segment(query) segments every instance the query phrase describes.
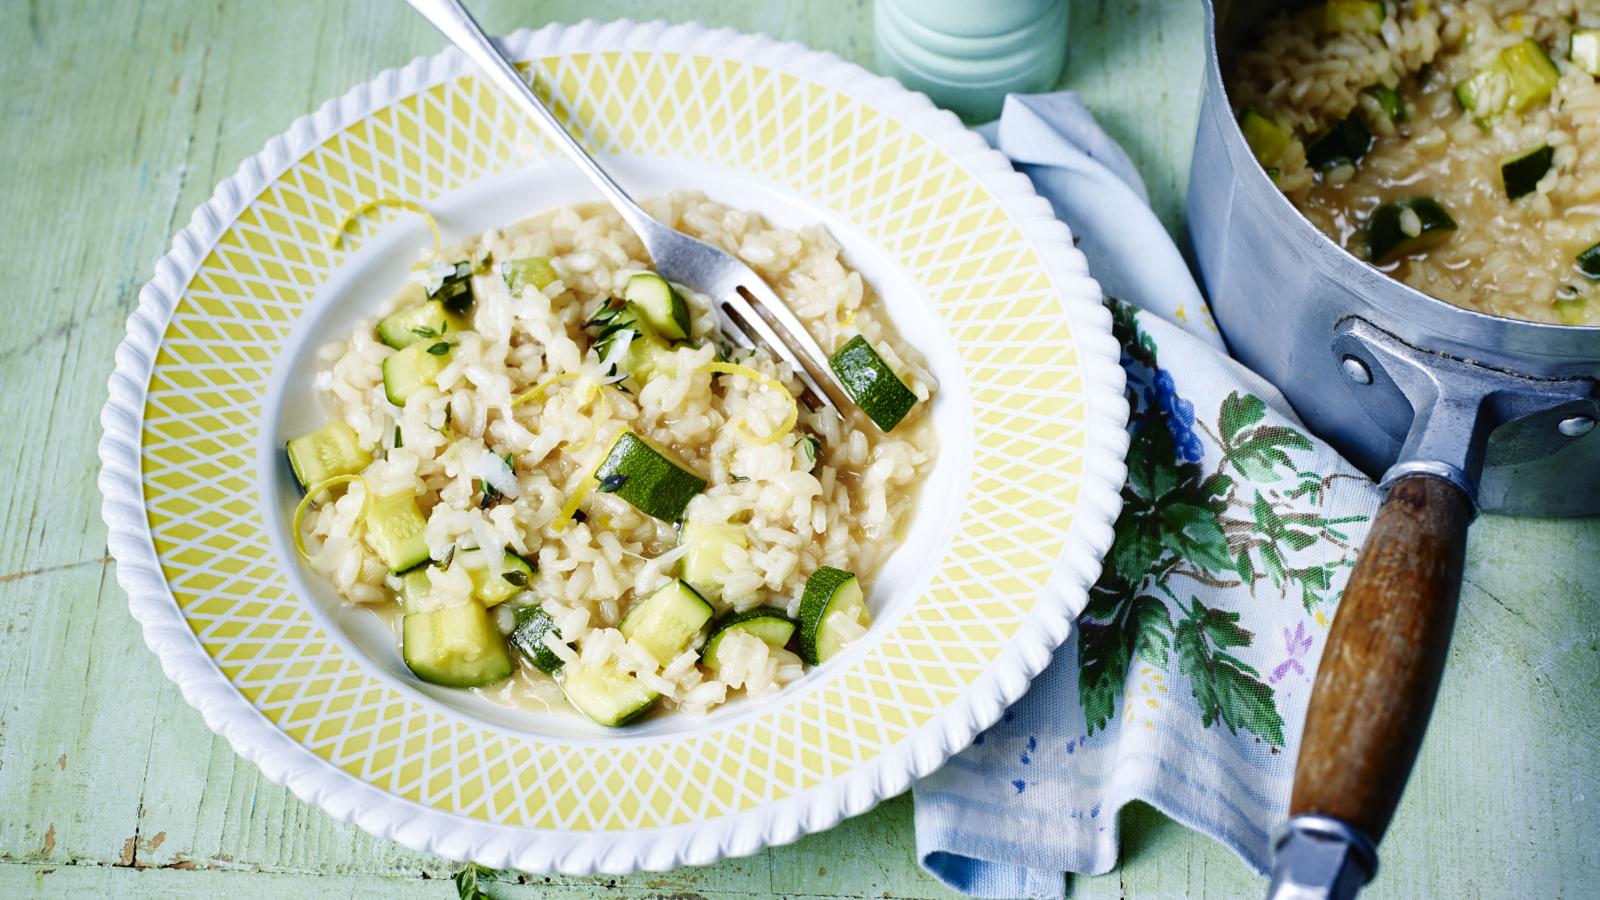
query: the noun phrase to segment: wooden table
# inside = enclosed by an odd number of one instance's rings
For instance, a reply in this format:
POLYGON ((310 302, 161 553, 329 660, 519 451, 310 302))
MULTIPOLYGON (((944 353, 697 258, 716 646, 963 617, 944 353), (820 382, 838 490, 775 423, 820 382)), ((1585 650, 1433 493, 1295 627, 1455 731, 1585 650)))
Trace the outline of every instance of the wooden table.
MULTIPOLYGON (((107 555, 95 484, 97 420, 115 347, 153 261, 215 184, 295 118, 373 74, 439 48, 442 42, 396 0, 331 3, 50 2, 10 0, 0 29, 1 141, 0 295, 8 324, 0 358, 0 455, 8 477, 0 506, 0 897, 453 897, 451 864, 373 838, 291 798, 207 731, 142 645, 107 555)), ((1457 639, 1432 731, 1386 852, 1374 897, 1595 897, 1600 874, 1600 522, 1483 519, 1475 526, 1457 639)), ((1143 169, 1162 220, 1179 233, 1201 61, 1199 5, 1191 0, 1074 0, 1072 56, 1066 76, 1143 169)), ((716 867, 620 878, 529 878, 493 887, 495 897, 690 896, 946 897, 947 893, 916 867, 910 798, 904 796, 822 835, 716 867)), ((871 65, 871 4, 865 0, 645 3, 628 0, 477 1, 487 27, 500 31, 589 16, 694 19, 791 38, 871 65)), ((1075 897, 1253 896, 1264 885, 1226 850, 1140 807, 1124 816, 1124 866, 1111 875, 1072 881, 1075 897)))

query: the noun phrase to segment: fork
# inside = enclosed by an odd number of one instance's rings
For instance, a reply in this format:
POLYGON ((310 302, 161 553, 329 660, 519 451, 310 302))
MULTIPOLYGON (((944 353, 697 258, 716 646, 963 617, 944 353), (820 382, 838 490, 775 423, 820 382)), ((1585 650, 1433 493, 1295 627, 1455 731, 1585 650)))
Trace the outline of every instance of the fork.
POLYGON ((638 205, 567 132, 509 60, 480 27, 459 0, 407 0, 420 13, 472 61, 534 121, 600 191, 642 241, 660 276, 712 298, 712 307, 724 337, 745 349, 762 346, 790 365, 816 403, 842 418, 853 403, 828 363, 828 355, 790 309, 751 268, 729 253, 659 222, 638 205))

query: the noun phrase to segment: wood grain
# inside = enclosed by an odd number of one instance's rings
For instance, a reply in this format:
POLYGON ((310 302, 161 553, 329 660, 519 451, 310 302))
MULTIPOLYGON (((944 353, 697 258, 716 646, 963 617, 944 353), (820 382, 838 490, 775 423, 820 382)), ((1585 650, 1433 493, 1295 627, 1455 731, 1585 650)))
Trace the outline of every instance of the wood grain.
POLYGON ((1310 813, 1333 816, 1359 829, 1375 841, 1383 838, 1406 784, 1430 718, 1456 618, 1468 526, 1474 514, 1470 500, 1460 489, 1435 477, 1413 476, 1396 481, 1380 507, 1346 588, 1326 644, 1307 714, 1292 796, 1291 815, 1310 813))
MULTIPOLYGON (((298 116, 382 70, 439 48, 439 40, 395 0, 243 3, 5 0, 0 5, 0 160, 0 302, 8 327, 0 330, 0 466, 0 840, 0 897, 452 897, 451 863, 376 840, 301 803, 235 756, 181 699, 141 640, 107 558, 95 484, 97 419, 116 344, 153 262, 216 183, 298 116)), ((1593 762, 1600 735, 1600 522, 1488 519, 1474 525, 1455 647, 1430 734, 1385 848, 1385 872, 1370 897, 1586 896, 1600 874, 1600 769, 1593 762)), ((1189 0, 1072 0, 1072 50, 1063 84, 1079 92, 1142 169, 1161 220, 1179 230, 1198 90, 1200 5, 1189 0)), ((619 879, 542 879, 493 887, 495 897, 953 897, 916 868, 910 798, 899 797, 822 835, 714 867, 619 879)), ((795 39, 866 65, 872 61, 869 0, 674 0, 472 0, 491 31, 594 17, 693 19, 795 39)), ((1121 821, 1124 857, 1117 873, 1072 881, 1073 898, 1252 897, 1262 883, 1226 849, 1137 805, 1121 821)))

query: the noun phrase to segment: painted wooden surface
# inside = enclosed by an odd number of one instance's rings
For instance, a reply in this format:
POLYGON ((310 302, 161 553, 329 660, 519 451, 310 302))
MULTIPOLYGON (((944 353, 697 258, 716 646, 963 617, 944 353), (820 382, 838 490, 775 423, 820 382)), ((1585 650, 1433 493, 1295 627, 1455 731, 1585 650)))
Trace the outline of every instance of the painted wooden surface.
MULTIPOLYGON (((0 817, 0 897, 450 897, 452 865, 375 839, 291 798, 211 735, 164 677, 139 638, 107 559, 95 485, 97 417, 115 346, 151 264, 215 183, 297 116, 374 74, 441 45, 397 0, 328 3, 2 0, 0 35, 0 304, 8 324, 0 339, 0 463, 6 474, 0 503, 0 817)), ((1460 622, 1432 730, 1390 836, 1375 897, 1594 897, 1600 857, 1600 523, 1485 518, 1473 527, 1460 622)), ((1180 230, 1200 58, 1199 5, 1191 0, 1076 0, 1067 86, 1077 89, 1142 168, 1164 223, 1180 230)), ((916 867, 909 798, 900 797, 823 835, 708 868, 615 879, 533 878, 494 886, 496 897, 661 896, 945 897, 947 893, 916 867)), ((643 2, 639 1, 475 2, 492 31, 593 16, 693 19, 792 38, 870 66, 870 4, 864 0, 643 2)), ((1262 883, 1226 850, 1143 808, 1123 816, 1124 863, 1115 874, 1071 882, 1074 897, 1255 896, 1262 883)))

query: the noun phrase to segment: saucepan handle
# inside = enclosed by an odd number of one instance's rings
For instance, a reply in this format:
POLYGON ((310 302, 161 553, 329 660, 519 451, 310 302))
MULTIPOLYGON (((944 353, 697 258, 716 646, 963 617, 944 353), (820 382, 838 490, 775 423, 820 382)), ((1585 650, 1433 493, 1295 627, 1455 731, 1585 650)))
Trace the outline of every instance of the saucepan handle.
POLYGON ((1474 515, 1473 501, 1454 483, 1427 475, 1411 475, 1394 481, 1378 512, 1346 588, 1327 641, 1309 705, 1293 789, 1290 826, 1280 840, 1271 897, 1350 897, 1376 872, 1375 846, 1388 827, 1413 765, 1437 693, 1457 609, 1467 528, 1474 515))

